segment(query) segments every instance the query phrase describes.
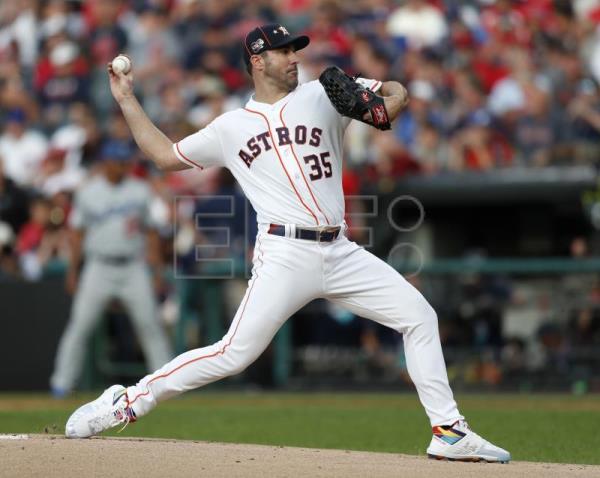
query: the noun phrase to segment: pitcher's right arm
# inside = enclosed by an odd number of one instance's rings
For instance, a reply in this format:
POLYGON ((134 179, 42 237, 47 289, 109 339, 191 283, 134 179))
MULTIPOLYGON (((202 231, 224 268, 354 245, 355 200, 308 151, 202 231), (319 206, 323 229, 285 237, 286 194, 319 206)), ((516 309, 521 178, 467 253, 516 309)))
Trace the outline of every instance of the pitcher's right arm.
POLYGON ((166 135, 155 126, 145 112, 135 96, 133 90, 133 74, 131 69, 127 74, 114 72, 109 62, 108 70, 111 91, 120 108, 138 146, 145 155, 160 169, 164 171, 175 171, 188 169, 191 167, 178 159, 173 150, 173 143, 166 135))

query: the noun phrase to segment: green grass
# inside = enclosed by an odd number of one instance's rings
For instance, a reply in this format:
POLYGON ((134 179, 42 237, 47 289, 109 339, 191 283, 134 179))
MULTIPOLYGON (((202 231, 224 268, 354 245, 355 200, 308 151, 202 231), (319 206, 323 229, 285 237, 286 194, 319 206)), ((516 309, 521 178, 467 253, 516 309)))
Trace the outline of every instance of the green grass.
MULTIPOLYGON (((423 454, 430 439, 429 425, 415 394, 400 395, 346 394, 218 394, 206 392, 186 395, 163 403, 153 412, 125 430, 120 436, 171 438, 246 443, 423 454)), ((590 395, 582 397, 548 395, 506 395, 468 396, 458 397, 462 411, 477 432, 511 452, 515 460, 592 464, 600 464, 600 435, 597 429, 600 422, 600 397, 590 395)), ((24 395, 0 394, 0 433, 43 433, 45 428, 51 433, 62 433, 65 421, 74 408, 93 397, 84 395, 65 401, 55 401, 40 395, 24 395)))

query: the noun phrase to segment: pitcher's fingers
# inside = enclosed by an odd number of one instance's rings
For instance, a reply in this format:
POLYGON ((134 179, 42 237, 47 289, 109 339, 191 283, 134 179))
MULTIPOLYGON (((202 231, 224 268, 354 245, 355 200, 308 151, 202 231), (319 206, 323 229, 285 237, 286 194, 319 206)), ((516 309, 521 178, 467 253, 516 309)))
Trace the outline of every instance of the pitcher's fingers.
POLYGON ((120 75, 116 72, 114 70, 112 67, 112 64, 109 63, 107 67, 108 72, 110 77, 113 78, 119 78, 120 75))

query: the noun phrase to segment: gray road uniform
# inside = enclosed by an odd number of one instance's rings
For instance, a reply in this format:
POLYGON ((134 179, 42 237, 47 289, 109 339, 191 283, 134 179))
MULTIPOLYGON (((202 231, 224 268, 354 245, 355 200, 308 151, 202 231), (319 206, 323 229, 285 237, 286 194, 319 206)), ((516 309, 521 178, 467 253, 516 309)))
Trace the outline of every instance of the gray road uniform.
POLYGON ((76 194, 70 221, 72 228, 85 230, 84 245, 85 263, 73 302, 70 320, 60 342, 51 383, 52 390, 68 391, 73 389, 82 369, 87 341, 110 301, 118 298, 131 319, 145 355, 148 368, 153 371, 172 358, 172 353, 166 336, 158 321, 156 301, 149 269, 146 263, 145 232, 153 225, 149 212, 151 193, 145 182, 128 177, 118 184, 112 184, 103 176, 97 176, 76 194))

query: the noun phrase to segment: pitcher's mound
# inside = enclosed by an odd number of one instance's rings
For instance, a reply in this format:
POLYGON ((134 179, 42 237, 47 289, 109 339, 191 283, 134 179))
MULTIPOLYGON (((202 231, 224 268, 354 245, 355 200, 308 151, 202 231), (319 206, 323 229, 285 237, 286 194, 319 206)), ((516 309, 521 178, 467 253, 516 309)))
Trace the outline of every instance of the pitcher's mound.
POLYGON ((516 477, 533 478, 596 477, 600 476, 600 466, 515 462, 505 465, 497 464, 440 462, 422 457, 385 453, 231 444, 207 442, 148 439, 116 438, 96 438, 81 440, 69 440, 59 436, 39 435, 1 435, 0 440, 0 475, 12 477, 54 477, 67 478, 100 477, 156 478, 191 477, 227 478, 316 477, 347 478, 384 477, 437 478, 442 477, 478 477, 496 478, 516 477))

